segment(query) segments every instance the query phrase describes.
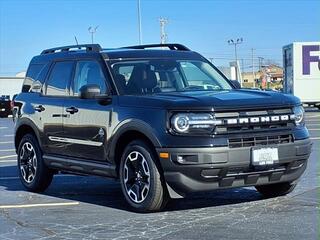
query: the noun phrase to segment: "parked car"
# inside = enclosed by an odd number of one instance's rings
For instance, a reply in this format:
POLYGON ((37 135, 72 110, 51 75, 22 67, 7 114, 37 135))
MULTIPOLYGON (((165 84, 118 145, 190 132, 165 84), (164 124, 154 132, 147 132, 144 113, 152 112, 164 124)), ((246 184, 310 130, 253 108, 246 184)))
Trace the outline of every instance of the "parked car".
POLYGON ((11 105, 10 96, 8 95, 2 95, 0 98, 0 117, 5 118, 3 117, 8 117, 11 113, 11 105))
POLYGON ((15 145, 18 157, 18 165, 21 182, 28 190, 38 192, 44 191, 50 184, 54 175, 62 171, 116 178, 120 180, 122 192, 129 205, 135 210, 141 212, 161 210, 170 198, 184 198, 188 193, 235 187, 253 186, 266 197, 285 195, 293 190, 299 178, 305 170, 311 150, 311 142, 304 121, 304 111, 299 98, 274 91, 266 91, 239 89, 230 81, 211 63, 201 55, 180 44, 148 45, 132 46, 106 50, 95 44, 88 44, 47 49, 31 60, 22 92, 15 99, 15 145))

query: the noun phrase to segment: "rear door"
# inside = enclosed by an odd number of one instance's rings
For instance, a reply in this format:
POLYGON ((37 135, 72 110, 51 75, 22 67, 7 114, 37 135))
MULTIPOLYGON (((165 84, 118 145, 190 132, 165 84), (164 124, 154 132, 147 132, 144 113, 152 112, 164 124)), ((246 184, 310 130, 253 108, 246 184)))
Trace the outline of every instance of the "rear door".
POLYGON ((68 91, 67 86, 73 74, 74 62, 72 61, 59 61, 53 63, 49 74, 47 77, 44 87, 43 93, 39 99, 40 100, 34 107, 38 113, 40 120, 42 124, 43 140, 43 151, 46 153, 61 155, 65 154, 64 153, 65 147, 65 143, 61 142, 61 137, 63 137, 63 117, 65 117, 63 110, 64 103, 69 92, 68 91))
POLYGON ((92 59, 86 60, 79 60, 76 64, 74 77, 70 87, 70 97, 65 102, 63 114, 67 116, 63 119, 64 131, 64 138, 68 143, 64 152, 67 156, 91 160, 98 161, 105 161, 107 157, 106 152, 107 137, 109 133, 108 128, 111 120, 110 115, 112 111, 112 103, 107 105, 103 104, 97 99, 80 99, 79 94, 79 89, 83 86, 89 84, 95 84, 101 87, 101 93, 105 94, 108 90, 107 83, 108 73, 103 71, 103 62, 92 59))

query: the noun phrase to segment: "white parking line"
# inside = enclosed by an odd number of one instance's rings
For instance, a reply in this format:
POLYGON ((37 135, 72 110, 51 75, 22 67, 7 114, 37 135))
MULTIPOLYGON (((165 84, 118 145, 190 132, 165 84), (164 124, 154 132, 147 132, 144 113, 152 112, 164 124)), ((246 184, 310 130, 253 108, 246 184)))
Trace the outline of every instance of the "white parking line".
POLYGON ((13 137, 15 135, 13 134, 8 134, 4 135, 4 137, 13 137))
POLYGON ((15 155, 14 155, 0 156, 0 159, 4 159, 8 158, 17 157, 16 153, 15 155))
POLYGON ((308 130, 313 131, 319 131, 320 129, 320 128, 308 128, 308 130))
POLYGON ((10 152, 15 151, 15 149, 0 149, 0 152, 10 152))
POLYGON ((4 163, 17 162, 17 160, 0 160, 0 163, 4 163))
POLYGON ((309 139, 314 140, 320 140, 320 137, 312 137, 309 139))
POLYGON ((12 205, 0 205, 0 209, 4 209, 19 208, 24 208, 41 207, 47 207, 64 206, 70 206, 79 205, 79 202, 66 202, 64 203, 48 203, 30 204, 12 205))
POLYGON ((0 125, 0 129, 7 129, 9 127, 1 127, 0 125))
POLYGON ((310 116, 308 115, 305 117, 310 118, 320 118, 320 115, 312 115, 310 116))
POLYGON ((0 142, 0 144, 6 144, 13 143, 13 141, 3 141, 5 142, 0 142))

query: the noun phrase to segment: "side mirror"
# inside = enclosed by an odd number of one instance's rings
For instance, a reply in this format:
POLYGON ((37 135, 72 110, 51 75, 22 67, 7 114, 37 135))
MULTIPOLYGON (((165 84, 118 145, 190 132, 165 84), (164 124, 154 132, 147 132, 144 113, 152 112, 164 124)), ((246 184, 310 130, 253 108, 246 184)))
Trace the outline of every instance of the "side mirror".
POLYGON ((236 89, 241 89, 241 85, 240 85, 239 81, 235 80, 231 80, 231 81, 233 85, 236 89))
POLYGON ((80 94, 80 98, 83 99, 91 99, 95 98, 101 94, 101 91, 99 86, 95 84, 89 84, 82 86, 79 90, 80 94))

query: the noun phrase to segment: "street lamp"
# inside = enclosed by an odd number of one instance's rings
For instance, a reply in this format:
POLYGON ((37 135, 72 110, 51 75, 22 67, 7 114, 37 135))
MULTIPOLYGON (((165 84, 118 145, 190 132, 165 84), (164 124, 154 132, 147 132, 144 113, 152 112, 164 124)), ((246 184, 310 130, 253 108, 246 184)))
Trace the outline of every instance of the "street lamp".
POLYGON ((92 27, 90 26, 88 29, 88 30, 91 35, 91 41, 93 45, 93 37, 97 30, 97 28, 100 26, 92 27))
POLYGON ((243 42, 243 38, 238 38, 236 39, 232 39, 228 40, 228 44, 230 45, 234 45, 235 56, 236 68, 236 76, 239 81, 240 79, 240 83, 242 87, 241 75, 240 77, 239 68, 238 60, 237 51, 237 45, 242 43, 243 42))
POLYGON ((243 38, 239 38, 235 40, 232 39, 228 40, 228 44, 230 45, 234 45, 235 53, 235 59, 236 63, 238 61, 237 52, 237 45, 242 43, 243 42, 243 38))

